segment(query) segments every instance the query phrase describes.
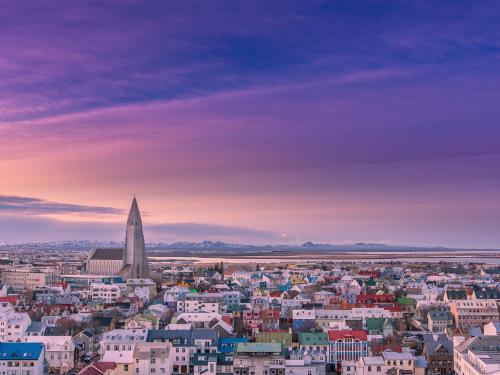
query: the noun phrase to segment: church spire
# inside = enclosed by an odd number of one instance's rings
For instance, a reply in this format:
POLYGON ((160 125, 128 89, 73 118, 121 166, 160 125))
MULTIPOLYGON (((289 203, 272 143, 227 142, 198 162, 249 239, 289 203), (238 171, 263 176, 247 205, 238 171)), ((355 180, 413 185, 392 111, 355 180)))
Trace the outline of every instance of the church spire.
POLYGON ((149 271, 148 259, 146 254, 144 237, 143 233, 142 222, 140 213, 135 195, 134 195, 131 206, 127 222, 125 244, 124 267, 126 278, 141 278, 148 277, 149 271))
POLYGON ((141 217, 136 198, 134 193, 134 195, 129 213, 128 219, 127 221, 129 225, 143 224, 142 223, 141 217))

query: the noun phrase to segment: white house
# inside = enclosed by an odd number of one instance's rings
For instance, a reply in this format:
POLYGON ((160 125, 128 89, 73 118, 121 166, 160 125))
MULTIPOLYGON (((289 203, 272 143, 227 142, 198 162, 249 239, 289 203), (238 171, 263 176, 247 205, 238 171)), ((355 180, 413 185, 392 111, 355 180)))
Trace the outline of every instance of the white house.
POLYGON ((26 332, 31 323, 31 320, 27 312, 16 312, 12 307, 7 307, 5 308, 0 308, 0 341, 5 342, 12 342, 21 341, 26 334, 26 332))
MULTIPOLYGON (((90 288, 92 300, 101 299, 104 303, 111 304, 116 303, 119 298, 123 295, 123 289, 120 285, 115 283, 111 284, 97 283, 93 283, 90 288)), ((124 283, 123 285, 125 288, 126 286, 124 283)))
POLYGON ((45 348, 45 357, 49 365, 50 371, 60 374, 66 374, 74 365, 74 356, 75 346, 71 336, 30 336, 25 338, 27 342, 38 343, 42 343, 45 348))
POLYGON ((141 342, 136 345, 133 355, 135 362, 135 372, 139 374, 155 374, 168 375, 172 374, 172 347, 170 342, 141 342))
POLYGON ((134 350, 134 345, 139 342, 145 342, 147 338, 148 329, 116 329, 106 333, 102 336, 100 341, 99 352, 101 355, 109 351, 130 351, 134 350))

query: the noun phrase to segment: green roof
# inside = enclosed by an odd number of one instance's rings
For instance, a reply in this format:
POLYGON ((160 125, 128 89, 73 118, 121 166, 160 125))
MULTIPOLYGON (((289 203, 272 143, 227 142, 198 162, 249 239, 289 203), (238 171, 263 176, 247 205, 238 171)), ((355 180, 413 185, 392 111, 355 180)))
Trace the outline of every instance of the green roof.
POLYGON ((282 343, 237 343, 235 351, 237 354, 252 353, 282 353, 282 343))
POLYGON ((366 329, 369 331, 382 331, 387 320, 387 324, 389 324, 393 325, 390 319, 384 318, 367 318, 366 321, 366 329))
POLYGON ((269 332, 259 332, 256 337, 256 342, 261 343, 283 343, 287 347, 292 346, 292 334, 287 331, 273 331, 269 332))
POLYGON ((397 303, 401 305, 408 306, 416 305, 416 301, 413 299, 411 298, 401 297, 397 299, 397 303))
POLYGON ((376 286, 376 281, 372 279, 370 279, 364 283, 368 286, 376 286))
POLYGON ((234 312, 240 312, 244 310, 244 306, 239 304, 233 304, 229 307, 229 311, 230 310, 234 312))
POLYGON ((447 290, 446 293, 448 299, 466 299, 467 297, 466 291, 464 290, 447 290))
POLYGON ((366 329, 369 331, 378 330, 382 330, 385 318, 366 318, 366 329))
POLYGON ((146 320, 151 322, 156 323, 157 318, 153 315, 149 314, 139 314, 130 318, 130 320, 135 319, 142 320, 146 320))
POLYGON ((327 346, 328 344, 328 337, 327 333, 323 332, 315 332, 317 333, 309 332, 301 332, 299 335, 299 339, 300 345, 317 346, 327 346))

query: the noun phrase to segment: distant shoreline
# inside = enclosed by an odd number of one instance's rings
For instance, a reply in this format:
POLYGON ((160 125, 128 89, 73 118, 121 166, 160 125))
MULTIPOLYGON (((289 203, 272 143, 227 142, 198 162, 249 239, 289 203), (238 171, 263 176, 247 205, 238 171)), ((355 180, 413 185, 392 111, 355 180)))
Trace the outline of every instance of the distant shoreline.
POLYGON ((215 253, 199 254, 184 253, 176 251, 175 254, 153 255, 149 256, 150 261, 167 262, 213 263, 222 261, 230 263, 247 262, 251 263, 264 262, 278 263, 295 262, 340 262, 359 261, 374 262, 378 261, 385 262, 391 261, 400 262, 411 260, 411 262, 437 262, 441 261, 450 262, 471 262, 500 264, 500 254, 497 252, 492 253, 487 251, 465 251, 457 253, 455 252, 451 257, 449 252, 414 252, 410 253, 406 252, 380 252, 376 253, 370 252, 337 252, 333 253, 320 252, 308 253, 307 258, 302 254, 296 252, 285 254, 278 252, 274 254, 237 254, 233 253, 229 254, 215 253))

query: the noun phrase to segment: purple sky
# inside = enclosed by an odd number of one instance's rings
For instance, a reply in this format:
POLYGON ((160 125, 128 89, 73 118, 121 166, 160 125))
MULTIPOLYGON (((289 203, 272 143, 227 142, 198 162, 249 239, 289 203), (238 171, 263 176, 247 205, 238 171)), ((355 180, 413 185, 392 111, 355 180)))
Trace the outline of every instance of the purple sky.
POLYGON ((145 215, 146 241, 197 241, 206 239, 253 243, 298 243, 306 241, 341 243, 364 241, 411 245, 500 248, 500 5, 496 2, 366 2, 362 1, 248 2, 73 2, 63 3, 18 1, 3 5, 0 19, 0 241, 16 242, 77 239, 122 240, 126 210, 134 192, 145 215))

